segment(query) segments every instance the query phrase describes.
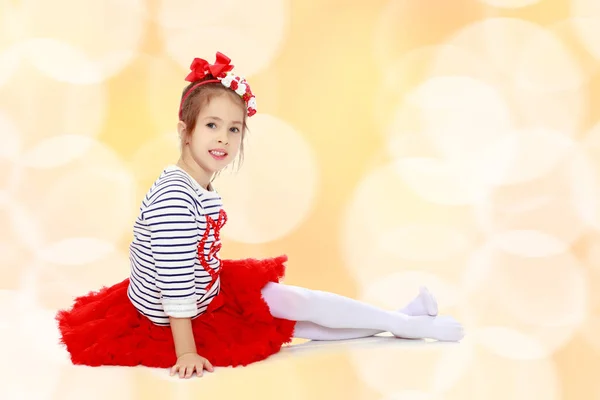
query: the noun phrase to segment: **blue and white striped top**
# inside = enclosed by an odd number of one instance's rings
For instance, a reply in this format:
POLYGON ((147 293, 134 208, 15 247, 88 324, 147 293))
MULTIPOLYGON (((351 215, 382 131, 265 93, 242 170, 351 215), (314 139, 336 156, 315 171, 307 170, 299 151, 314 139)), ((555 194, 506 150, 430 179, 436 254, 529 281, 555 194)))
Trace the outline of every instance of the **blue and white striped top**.
POLYGON ((179 318, 194 318, 204 313, 213 298, 218 294, 220 283, 216 275, 221 265, 218 255, 219 244, 217 227, 212 222, 223 216, 221 197, 214 191, 203 188, 189 175, 177 166, 170 166, 164 169, 143 200, 133 231, 134 236, 130 248, 130 282, 128 290, 128 297, 137 310, 157 325, 169 325, 169 316, 179 318), (198 245, 204 241, 204 250, 205 269, 198 254, 198 245), (217 278, 214 282, 210 272, 217 278))

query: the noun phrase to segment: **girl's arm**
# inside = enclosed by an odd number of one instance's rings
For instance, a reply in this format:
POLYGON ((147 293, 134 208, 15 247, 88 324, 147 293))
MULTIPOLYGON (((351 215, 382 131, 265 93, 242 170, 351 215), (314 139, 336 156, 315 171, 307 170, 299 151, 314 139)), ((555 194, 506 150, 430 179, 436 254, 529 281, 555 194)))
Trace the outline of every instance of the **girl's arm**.
POLYGON ((198 376, 202 376, 204 369, 210 372, 214 371, 212 364, 206 359, 197 353, 192 327, 191 318, 179 318, 171 317, 169 318, 176 351, 177 361, 175 365, 171 368, 171 375, 179 373, 180 378, 190 378, 195 372, 198 376))
POLYGON ((192 329, 191 318, 178 318, 170 317, 169 319, 175 346, 176 356, 178 358, 185 354, 196 353, 196 347, 192 329))
POLYGON ((207 360, 197 353, 192 327, 191 319, 198 314, 195 275, 195 264, 197 257, 197 235, 192 234, 199 231, 194 211, 190 206, 195 201, 192 195, 180 190, 165 190, 152 201, 145 213, 145 218, 148 222, 150 233, 150 247, 154 256, 157 286, 160 292, 163 311, 168 315, 175 347, 177 361, 171 370, 172 375, 179 372, 180 377, 189 377, 195 372, 200 376, 205 368, 212 372, 212 365, 207 360))

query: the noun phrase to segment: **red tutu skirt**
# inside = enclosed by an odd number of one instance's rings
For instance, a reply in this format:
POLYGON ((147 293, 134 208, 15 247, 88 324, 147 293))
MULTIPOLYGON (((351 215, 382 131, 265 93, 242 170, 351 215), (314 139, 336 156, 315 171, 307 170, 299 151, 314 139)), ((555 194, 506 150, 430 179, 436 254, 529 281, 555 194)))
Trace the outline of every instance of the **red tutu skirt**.
MULTIPOLYGON (((292 340, 296 322, 273 317, 261 294, 261 289, 269 282, 278 282, 284 276, 286 256, 264 259, 223 260, 221 272, 221 291, 212 301, 206 313, 192 320, 192 325, 198 353, 215 366, 236 366, 245 365, 262 360, 278 352, 282 346, 292 340)), ((66 347, 74 364, 93 366, 109 365, 169 368, 175 364, 177 359, 170 327, 156 325, 138 312, 131 303, 127 295, 129 278, 117 284, 75 299, 73 309, 60 311, 57 316, 62 342, 66 347)))

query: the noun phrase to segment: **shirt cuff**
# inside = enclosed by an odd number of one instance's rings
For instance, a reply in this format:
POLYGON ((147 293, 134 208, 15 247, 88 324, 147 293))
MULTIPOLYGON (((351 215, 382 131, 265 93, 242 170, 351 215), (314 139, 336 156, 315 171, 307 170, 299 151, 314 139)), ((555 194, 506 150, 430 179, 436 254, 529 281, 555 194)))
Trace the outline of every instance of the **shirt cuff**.
POLYGON ((178 318, 191 318, 196 316, 198 310, 197 305, 195 298, 193 299, 163 299, 162 302, 165 314, 171 317, 178 318))

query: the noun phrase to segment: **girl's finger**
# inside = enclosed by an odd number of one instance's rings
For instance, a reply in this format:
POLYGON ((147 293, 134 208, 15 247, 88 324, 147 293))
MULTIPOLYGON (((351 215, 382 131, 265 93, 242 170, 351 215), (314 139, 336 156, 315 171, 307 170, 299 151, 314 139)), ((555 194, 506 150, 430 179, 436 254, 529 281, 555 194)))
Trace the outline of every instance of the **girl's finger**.
POLYGON ((174 376, 177 371, 179 367, 177 364, 173 366, 170 371, 170 376, 174 376))
POLYGON ((179 376, 181 379, 184 378, 186 370, 187 367, 185 366, 180 366, 179 371, 179 376))
POLYGON ((193 364, 186 367, 186 372, 185 376, 186 378, 190 378, 193 374, 196 367, 194 364, 193 364))
POLYGON ((214 372, 214 368, 211 363, 207 360, 204 361, 204 362, 206 370, 208 370, 210 372, 214 372))

